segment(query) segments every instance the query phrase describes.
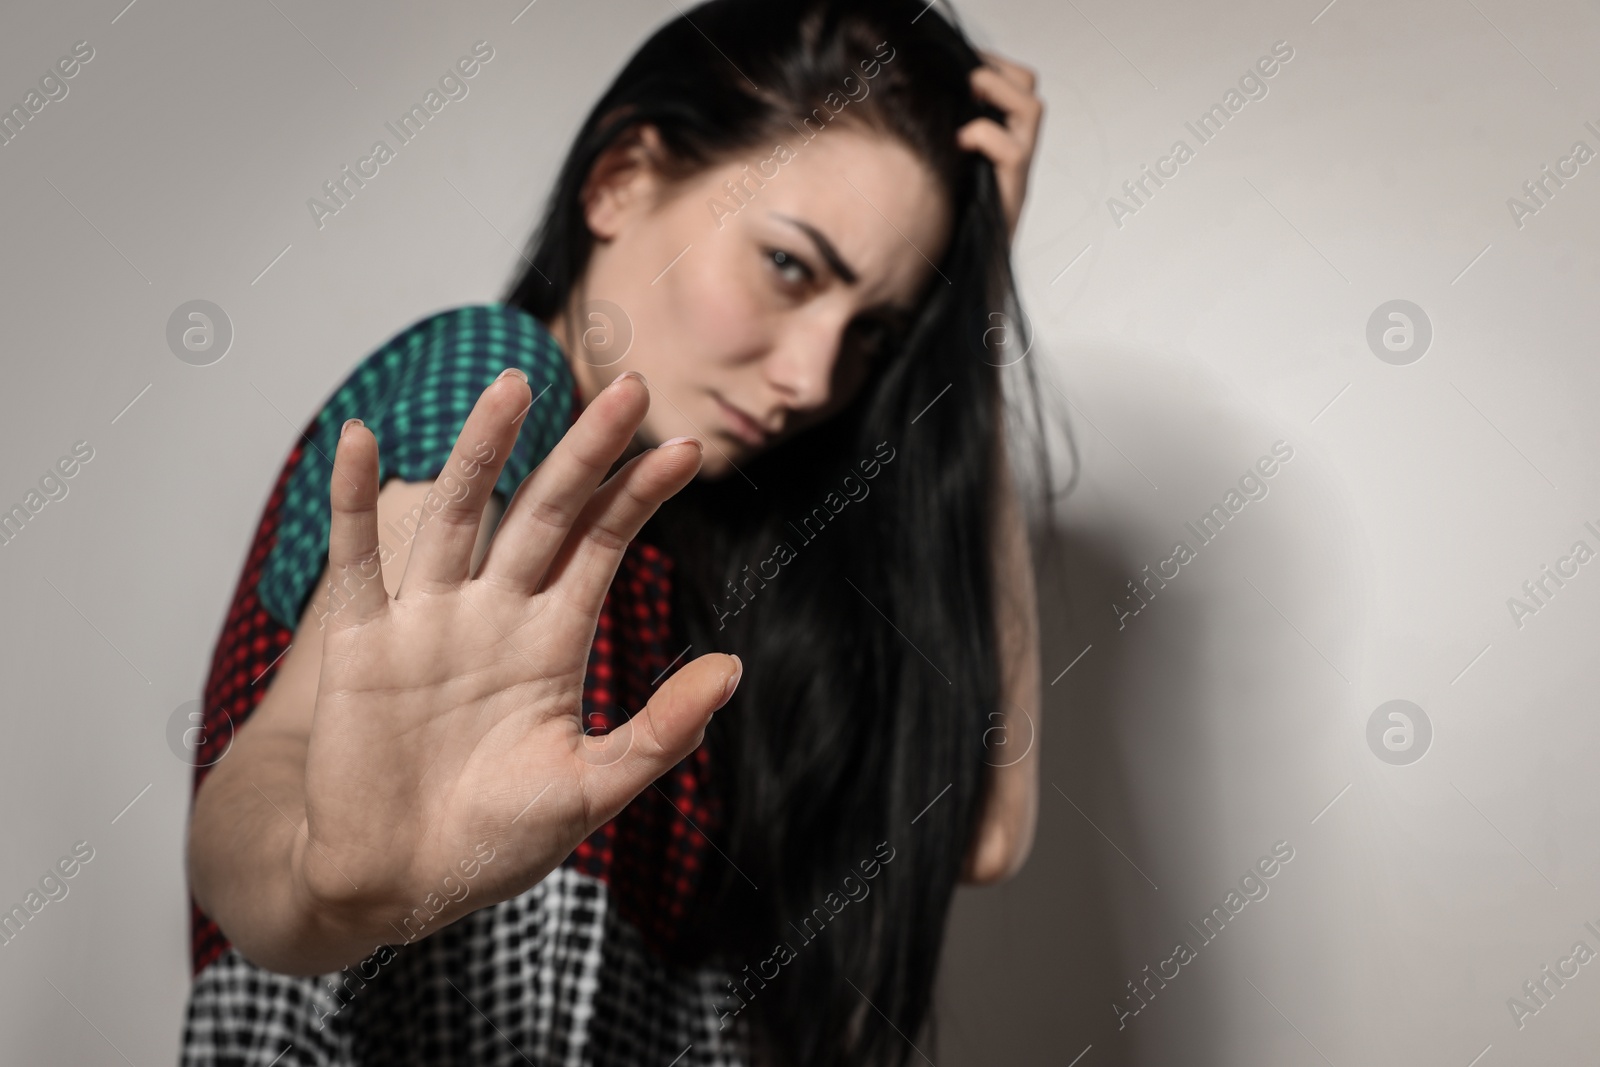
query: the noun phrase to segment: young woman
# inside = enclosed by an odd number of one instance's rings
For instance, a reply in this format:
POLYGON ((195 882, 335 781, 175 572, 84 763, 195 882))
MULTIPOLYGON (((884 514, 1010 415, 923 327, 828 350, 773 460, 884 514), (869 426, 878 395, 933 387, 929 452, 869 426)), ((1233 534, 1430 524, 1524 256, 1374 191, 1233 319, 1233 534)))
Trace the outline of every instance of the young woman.
POLYGON ((1005 331, 1020 318, 1008 258, 1042 110, 1027 69, 973 49, 959 29, 919 0, 711 0, 663 26, 631 59, 579 130, 530 250, 528 269, 502 303, 453 309, 418 322, 363 360, 308 425, 269 497, 212 664, 189 844, 196 978, 185 1031, 185 1064, 902 1064, 920 1056, 953 886, 1009 878, 1031 849, 1037 796, 1038 658, 1029 547, 1007 456, 1001 368, 1026 347, 1005 331))

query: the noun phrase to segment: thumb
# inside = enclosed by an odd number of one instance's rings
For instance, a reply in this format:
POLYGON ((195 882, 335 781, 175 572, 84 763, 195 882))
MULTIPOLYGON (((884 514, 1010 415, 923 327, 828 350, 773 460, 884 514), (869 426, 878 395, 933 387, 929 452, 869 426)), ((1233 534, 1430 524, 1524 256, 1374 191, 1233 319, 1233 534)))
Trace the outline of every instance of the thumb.
POLYGON ((680 669, 658 688, 642 710, 621 726, 596 739, 586 739, 580 755, 586 765, 581 771, 590 819, 597 826, 615 816, 628 802, 697 747, 713 714, 730 699, 742 676, 742 663, 737 656, 717 653, 699 657, 680 669))

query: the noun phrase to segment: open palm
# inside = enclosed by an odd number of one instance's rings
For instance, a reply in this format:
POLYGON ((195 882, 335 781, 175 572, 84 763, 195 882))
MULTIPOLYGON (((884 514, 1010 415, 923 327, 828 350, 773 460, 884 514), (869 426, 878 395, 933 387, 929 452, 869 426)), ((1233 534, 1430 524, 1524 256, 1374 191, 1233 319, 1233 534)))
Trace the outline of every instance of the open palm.
POLYGON ((544 878, 581 841, 699 744, 710 717, 737 686, 737 658, 710 654, 690 662, 668 679, 629 721, 603 736, 587 736, 580 721, 585 673, 599 612, 625 548, 659 505, 689 482, 700 466, 697 442, 671 443, 636 456, 600 485, 631 439, 649 405, 648 385, 636 374, 623 375, 598 396, 512 498, 476 574, 470 568, 483 510, 531 402, 527 381, 512 372, 486 388, 472 411, 428 500, 396 595, 383 585, 377 518, 378 448, 371 432, 352 420, 340 438, 331 487, 328 601, 319 681, 305 768, 305 823, 293 864, 316 905, 363 918, 362 925, 391 922, 439 891, 440 880, 487 843, 494 858, 475 879, 469 910, 512 897, 544 878))

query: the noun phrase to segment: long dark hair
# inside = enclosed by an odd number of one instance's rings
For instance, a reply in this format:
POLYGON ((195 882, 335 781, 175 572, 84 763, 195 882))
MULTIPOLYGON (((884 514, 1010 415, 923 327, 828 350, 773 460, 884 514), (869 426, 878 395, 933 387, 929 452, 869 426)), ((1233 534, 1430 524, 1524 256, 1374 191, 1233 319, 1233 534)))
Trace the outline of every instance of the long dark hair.
MULTIPOLYGON (((696 481, 662 506, 646 530, 676 559, 675 610, 694 653, 737 652, 746 666, 742 687, 706 730, 729 819, 716 844, 729 861, 708 873, 696 946, 732 971, 739 988, 727 998, 763 1063, 906 1064, 931 1027, 930 1011, 949 904, 980 820, 990 766, 996 765, 1001 686, 992 541, 997 450, 1005 425, 1001 370, 1032 344, 1012 278, 1003 212, 991 163, 955 145, 955 130, 974 117, 1001 114, 973 97, 967 74, 982 61, 959 27, 918 0, 709 0, 661 27, 632 57, 580 127, 529 249, 530 264, 505 298, 547 322, 576 308, 592 243, 579 196, 597 157, 632 126, 654 125, 677 176, 798 138, 834 117, 826 101, 850 94, 849 119, 908 146, 942 181, 954 214, 949 246, 919 303, 918 317, 846 408, 721 479, 696 481), (874 69, 867 95, 852 95, 874 69)), ((1031 359, 1019 359, 1029 387, 1017 390, 1040 408, 1031 359)), ((1037 456, 1048 484, 1049 458, 1041 436, 1037 456)))

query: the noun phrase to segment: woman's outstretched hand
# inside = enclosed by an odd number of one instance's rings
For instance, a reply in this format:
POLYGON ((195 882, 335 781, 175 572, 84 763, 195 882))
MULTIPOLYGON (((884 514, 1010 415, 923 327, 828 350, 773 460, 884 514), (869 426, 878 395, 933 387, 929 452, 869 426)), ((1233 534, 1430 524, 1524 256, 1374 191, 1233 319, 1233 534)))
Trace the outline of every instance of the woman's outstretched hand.
POLYGON ((581 720, 585 674, 600 609, 625 548, 661 503, 685 486, 700 468, 698 441, 670 442, 634 457, 600 484, 627 447, 649 406, 649 387, 638 374, 622 375, 596 397, 509 502, 475 574, 471 566, 486 505, 532 400, 525 377, 510 371, 481 394, 427 498, 394 596, 385 587, 378 515, 378 447, 373 434, 354 419, 344 427, 335 456, 326 590, 319 590, 320 664, 303 660, 296 704, 303 709, 316 673, 312 714, 272 710, 279 724, 248 722, 236 756, 216 767, 197 798, 189 855, 196 896, 246 955, 273 969, 315 974, 352 963, 381 945, 409 940, 424 918, 426 935, 473 910, 512 897, 538 883, 582 841, 699 744, 711 716, 736 688, 741 667, 736 658, 713 653, 684 664, 626 722, 602 736, 587 734, 581 720))
POLYGON ((660 504, 687 484, 699 469, 700 445, 691 439, 638 454, 601 487, 601 480, 629 443, 650 403, 643 378, 626 374, 601 393, 513 496, 475 576, 469 569, 484 507, 532 400, 524 377, 509 372, 486 389, 468 417, 415 536, 397 596, 388 595, 382 578, 377 514, 378 450, 372 432, 352 420, 341 433, 331 485, 330 580, 320 676, 306 763, 304 833, 292 863, 311 901, 379 934, 440 888, 441 878, 489 848, 494 858, 475 878, 473 908, 516 895, 546 876, 586 837, 698 745, 711 716, 732 695, 740 669, 737 659, 719 653, 695 659, 669 678, 631 719, 604 736, 587 735, 581 720, 585 673, 601 605, 627 545, 660 504))

